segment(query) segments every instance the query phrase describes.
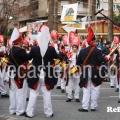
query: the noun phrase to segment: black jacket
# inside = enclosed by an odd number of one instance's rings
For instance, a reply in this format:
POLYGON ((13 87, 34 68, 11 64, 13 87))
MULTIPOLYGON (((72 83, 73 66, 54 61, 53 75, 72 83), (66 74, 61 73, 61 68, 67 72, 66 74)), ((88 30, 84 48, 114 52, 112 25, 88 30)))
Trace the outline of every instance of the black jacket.
MULTIPOLYGON (((54 73, 52 65, 54 64, 54 59, 58 58, 58 56, 54 48, 55 47, 48 46, 48 48, 43 59, 44 61, 44 71, 46 75, 45 76, 45 84, 47 89, 50 90, 48 89, 52 89, 55 87, 53 86, 57 84, 58 77, 56 77, 53 75, 54 73), (47 67, 51 65, 50 69, 47 67), (50 71, 50 75, 49 77, 49 73, 50 71)), ((29 54, 29 59, 33 59, 32 62, 32 63, 35 67, 35 77, 29 77, 28 75, 28 86, 33 89, 36 89, 38 84, 39 78, 40 70, 42 67, 42 57, 41 55, 39 46, 35 46, 34 48, 33 46, 29 54)), ((34 73, 32 72, 31 71, 30 76, 33 76, 34 73)), ((32 71, 34 69, 32 66, 30 70, 32 71)))
MULTIPOLYGON (((101 51, 100 49, 99 51, 99 49, 95 47, 95 48, 91 54, 88 60, 87 65, 90 65, 92 69, 91 78, 92 81, 95 86, 97 86, 101 84, 103 79, 100 77, 99 72, 99 68, 103 62, 106 62, 106 60, 101 51)), ((86 47, 88 48, 81 49, 80 54, 79 52, 78 58, 76 63, 78 66, 82 66, 82 65, 90 50, 91 46, 86 47)), ((85 68, 85 70, 83 74, 85 75, 84 77, 82 76, 83 78, 80 84, 81 86, 86 87, 87 87, 88 77, 88 68, 85 68)))
POLYGON ((8 64, 10 68, 10 70, 13 70, 11 66, 14 66, 16 69, 16 71, 14 71, 15 75, 14 79, 16 84, 19 89, 22 88, 24 79, 22 76, 22 78, 19 76, 20 72, 19 70, 18 72, 18 67, 23 64, 27 62, 29 58, 29 57, 25 50, 19 47, 15 47, 13 46, 10 50, 8 56, 9 60, 8 64), (19 72, 19 74, 17 73, 19 72))

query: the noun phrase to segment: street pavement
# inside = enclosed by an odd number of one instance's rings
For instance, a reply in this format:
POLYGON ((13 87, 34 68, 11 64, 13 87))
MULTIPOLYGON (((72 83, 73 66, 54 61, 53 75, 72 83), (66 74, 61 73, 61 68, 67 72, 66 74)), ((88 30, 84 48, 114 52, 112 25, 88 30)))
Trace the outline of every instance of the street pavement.
MULTIPOLYGON (((118 92, 115 92, 115 88, 110 88, 109 82, 104 82, 101 86, 101 92, 99 100, 99 104, 95 112, 91 112, 91 111, 85 113, 81 112, 78 111, 78 108, 81 108, 81 102, 79 103, 75 102, 75 100, 72 100, 72 102, 66 103, 66 95, 65 93, 61 93, 61 91, 55 88, 56 89, 52 90, 52 106, 53 104, 54 117, 50 118, 46 118, 43 111, 43 102, 41 92, 40 95, 38 97, 37 103, 35 111, 35 116, 32 118, 27 118, 23 116, 10 115, 9 112, 9 99, 7 98, 0 98, 0 120, 50 120, 48 119, 53 120, 120 120, 120 113, 118 112, 107 112, 107 107, 110 107, 115 108, 120 107, 120 103, 118 103, 118 92)), ((81 88, 80 96, 80 100, 82 100, 82 90, 81 88)))

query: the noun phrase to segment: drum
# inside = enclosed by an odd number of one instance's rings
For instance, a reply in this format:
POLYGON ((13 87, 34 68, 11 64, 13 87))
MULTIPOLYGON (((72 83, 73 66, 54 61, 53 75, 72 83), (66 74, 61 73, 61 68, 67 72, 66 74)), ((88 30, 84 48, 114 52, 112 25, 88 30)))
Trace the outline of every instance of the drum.
POLYGON ((54 62, 55 65, 58 65, 60 63, 60 59, 55 59, 54 62))
POLYGON ((67 63, 66 65, 63 61, 60 66, 61 66, 62 69, 64 69, 69 66, 68 65, 67 63))
POLYGON ((74 73, 78 72, 78 70, 77 66, 75 66, 69 69, 69 75, 73 75, 74 73))

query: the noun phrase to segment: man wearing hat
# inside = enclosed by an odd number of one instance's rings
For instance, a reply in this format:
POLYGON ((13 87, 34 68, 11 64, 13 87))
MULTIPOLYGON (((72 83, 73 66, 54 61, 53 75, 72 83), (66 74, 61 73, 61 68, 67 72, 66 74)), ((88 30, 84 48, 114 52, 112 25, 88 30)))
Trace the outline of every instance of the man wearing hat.
POLYGON ((87 41, 89 45, 89 46, 81 50, 78 56, 77 64, 78 66, 82 66, 82 78, 80 84, 83 88, 83 92, 82 107, 81 109, 78 109, 78 111, 83 112, 88 112, 89 104, 90 100, 91 102, 90 107, 91 111, 95 111, 97 106, 98 106, 98 100, 100 92, 100 84, 101 84, 103 79, 102 76, 103 71, 99 71, 101 66, 102 62, 106 62, 110 57, 111 56, 103 56, 102 52, 96 47, 98 43, 98 40, 96 40, 93 32, 91 28, 89 26, 88 31, 87 41), (100 72, 101 74, 101 75, 99 74, 100 72))
POLYGON ((54 47, 48 45, 51 38, 50 36, 49 29, 47 26, 43 25, 41 28, 37 38, 39 46, 36 46, 32 47, 30 52, 29 55, 30 58, 34 60, 32 62, 33 66, 30 68, 30 72, 28 72, 28 85, 30 88, 30 95, 28 105, 26 111, 26 117, 32 118, 34 115, 34 111, 36 104, 38 94, 39 96, 40 89, 41 89, 43 97, 44 108, 44 112, 47 118, 48 117, 53 117, 53 113, 51 99, 51 91, 57 83, 58 76, 57 78, 56 73, 53 68, 52 66, 54 63, 54 59, 57 59, 58 56, 56 52, 54 47), (33 72, 31 71, 35 71, 35 73, 33 72), (34 76, 34 77, 31 76, 35 75, 34 76))
POLYGON ((0 35, 0 61, 1 59, 0 64, 0 73, 1 71, 0 78, 0 90, 1 98, 8 98, 9 96, 7 93, 7 91, 4 85, 4 80, 8 79, 7 78, 6 73, 6 65, 2 62, 2 58, 4 58, 5 50, 5 46, 3 46, 4 40, 4 36, 2 35, 0 35))
POLYGON ((12 46, 12 48, 10 49, 8 57, 9 57, 9 64, 8 62, 10 73, 10 79, 9 83, 10 91, 10 105, 9 110, 10 114, 15 114, 19 116, 24 115, 25 113, 26 101, 25 90, 23 86, 25 86, 25 84, 27 84, 25 79, 23 78, 25 78, 23 74, 23 70, 21 66, 22 64, 26 63, 28 59, 28 55, 24 49, 22 48, 23 44, 23 39, 21 35, 19 33, 17 28, 14 28, 10 41, 10 42, 12 46))
MULTIPOLYGON (((58 31, 54 30, 51 31, 51 36, 52 40, 50 44, 48 45, 54 47, 57 53, 58 55, 59 53, 61 48, 61 44, 60 44, 58 39, 59 37, 58 31)), ((61 89, 61 79, 59 77, 58 80, 56 87, 57 86, 56 88, 59 89, 61 89)), ((57 66, 58 66, 59 69, 59 65, 58 65, 56 66, 55 66, 57 70, 57 66)))

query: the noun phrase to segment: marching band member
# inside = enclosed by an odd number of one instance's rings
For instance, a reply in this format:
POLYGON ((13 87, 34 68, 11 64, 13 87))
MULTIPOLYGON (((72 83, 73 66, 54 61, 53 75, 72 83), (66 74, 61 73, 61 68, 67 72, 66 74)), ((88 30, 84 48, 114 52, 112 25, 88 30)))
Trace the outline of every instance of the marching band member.
POLYGON ((26 93, 24 87, 25 84, 27 84, 23 74, 24 74, 23 67, 21 65, 28 61, 28 55, 24 49, 22 48, 23 44, 23 39, 21 35, 19 33, 18 29, 16 28, 15 27, 11 36, 10 43, 10 45, 13 45, 9 52, 9 56, 8 54, 9 59, 8 66, 9 64, 10 78, 9 82, 10 92, 9 90, 10 94, 10 102, 9 113, 11 114, 15 114, 19 116, 23 115, 25 114, 26 104, 26 97, 24 93, 26 93))
POLYGON ((118 71, 117 80, 118 78, 119 86, 119 98, 118 103, 120 103, 120 45, 119 48, 118 47, 117 51, 116 64, 118 71))
POLYGON ((67 91, 66 82, 67 78, 68 80, 67 75, 67 66, 63 66, 67 64, 67 60, 66 62, 67 58, 67 54, 70 50, 70 48, 68 42, 68 35, 64 35, 62 38, 62 44, 61 49, 59 53, 59 56, 61 60, 61 64, 62 70, 60 78, 61 80, 61 93, 65 93, 65 90, 67 94, 68 93, 67 91))
MULTIPOLYGON (((99 74, 99 69, 101 65, 102 62, 106 62, 110 57, 109 55, 105 57, 102 54, 101 50, 97 49, 98 40, 96 40, 93 32, 91 28, 89 26, 88 31, 87 41, 89 45, 87 48, 81 49, 81 50, 78 56, 77 64, 78 66, 82 66, 83 64, 82 70, 83 68, 82 74, 83 78, 82 76, 80 84, 82 88, 83 86, 83 91, 82 108, 77 110, 83 112, 88 112, 89 104, 89 103, 91 99, 91 103, 90 105, 91 111, 95 111, 97 106, 98 106, 98 100, 100 92, 100 85, 102 82, 102 78, 99 74)), ((103 73, 102 71, 101 74, 103 73)))
MULTIPOLYGON (((111 67, 110 71, 111 69, 110 78, 110 84, 111 88, 117 87, 116 88, 116 90, 114 91, 118 92, 119 91, 117 78, 116 71, 116 64, 115 66, 116 58, 117 54, 115 53, 113 53, 110 58, 110 69, 111 67)), ((114 39, 112 45, 112 49, 111 47, 110 51, 111 53, 119 42, 119 40, 117 36, 114 36, 114 39)))
MULTIPOLYGON (((57 53, 58 55, 61 47, 61 44, 58 43, 58 40, 59 36, 57 31, 56 30, 52 30, 51 33, 52 43, 51 43, 48 45, 54 47, 57 53)), ((60 78, 58 78, 57 87, 57 89, 61 89, 61 82, 60 78)), ((56 68, 57 70, 57 67, 56 68)))
POLYGON ((7 91, 4 85, 4 81, 8 79, 6 75, 7 75, 6 72, 7 67, 2 61, 3 56, 4 58, 5 50, 5 46, 3 46, 4 40, 4 39, 3 35, 0 35, 0 60, 1 58, 0 65, 1 72, 0 77, 0 88, 1 98, 9 97, 9 94, 8 96, 7 91))
POLYGON ((44 112, 47 118, 48 117, 53 117, 53 113, 51 99, 51 91, 57 83, 57 81, 58 77, 56 76, 55 78, 54 74, 55 72, 53 67, 51 67, 54 63, 54 59, 57 59, 58 57, 58 56, 54 48, 48 45, 51 38, 50 37, 49 28, 47 26, 43 25, 40 31, 42 31, 38 34, 38 38, 37 38, 39 46, 36 46, 32 47, 30 52, 29 55, 30 58, 34 60, 32 62, 33 66, 30 69, 30 71, 33 71, 34 68, 35 73, 34 72, 30 72, 30 74, 28 76, 28 85, 30 88, 30 95, 29 100, 26 111, 26 117, 30 117, 30 118, 34 116, 34 110, 36 105, 37 97, 39 94, 41 88, 42 91, 44 107, 44 112), (33 77, 34 73, 35 75, 37 76, 33 77))
POLYGON ((79 97, 80 89, 79 84, 80 80, 78 70, 76 70, 78 69, 74 70, 76 67, 76 62, 78 54, 78 51, 80 43, 80 38, 77 36, 76 35, 71 43, 72 48, 72 52, 69 52, 67 55, 69 63, 69 67, 68 65, 69 69, 69 71, 68 75, 69 73, 68 88, 68 96, 67 94, 68 100, 67 98, 66 102, 71 102, 72 98, 73 98, 72 95, 72 90, 74 90, 74 97, 76 101, 76 102, 80 102, 79 97))

